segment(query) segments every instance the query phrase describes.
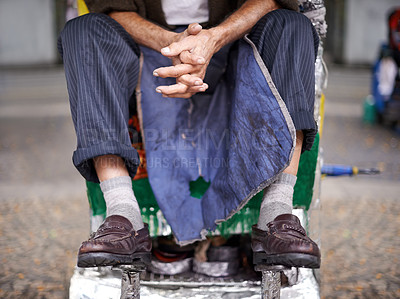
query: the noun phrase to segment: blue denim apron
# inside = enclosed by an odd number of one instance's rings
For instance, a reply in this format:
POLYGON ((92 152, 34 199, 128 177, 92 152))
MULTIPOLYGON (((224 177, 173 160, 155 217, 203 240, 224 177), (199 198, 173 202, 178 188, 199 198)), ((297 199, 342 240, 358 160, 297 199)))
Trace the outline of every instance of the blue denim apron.
POLYGON ((288 166, 295 146, 295 128, 285 105, 271 79, 270 75, 254 45, 248 38, 244 38, 234 45, 222 49, 211 61, 204 81, 210 85, 211 92, 196 95, 189 99, 164 98, 154 90, 157 86, 176 83, 174 78, 163 79, 152 75, 154 69, 171 64, 170 60, 155 51, 142 47, 143 63, 141 71, 140 88, 137 97, 145 145, 149 180, 158 203, 178 242, 182 245, 204 238, 208 231, 214 230, 217 224, 228 219, 244 206, 253 196, 273 182, 275 177, 288 166), (211 184, 201 199, 190 196, 189 182, 196 180, 200 176, 211 184))

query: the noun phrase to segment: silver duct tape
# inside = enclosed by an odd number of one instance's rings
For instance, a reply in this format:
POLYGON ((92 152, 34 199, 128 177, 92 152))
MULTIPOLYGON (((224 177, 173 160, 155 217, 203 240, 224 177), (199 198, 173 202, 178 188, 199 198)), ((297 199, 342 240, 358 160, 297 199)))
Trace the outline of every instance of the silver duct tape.
POLYGON ((302 12, 306 12, 319 9, 325 6, 324 4, 324 0, 301 0, 297 1, 299 2, 302 12))
POLYGON ((318 53, 315 64, 315 93, 314 114, 314 118, 318 125, 318 127, 320 127, 321 121, 320 109, 321 105, 321 99, 324 87, 325 88, 326 88, 328 79, 328 71, 325 63, 323 59, 323 51, 322 42, 320 42, 318 50, 318 53))
POLYGON ((143 281, 141 289, 141 298, 157 298, 161 299, 174 298, 181 298, 185 299, 194 298, 232 298, 259 299, 261 290, 260 287, 260 281, 249 281, 245 280, 239 281, 234 281, 233 279, 221 278, 212 278, 199 274, 193 274, 193 279, 184 281, 180 281, 175 279, 166 279, 160 282, 154 281, 143 281))
POLYGON ((195 289, 203 287, 212 288, 219 287, 240 288, 245 289, 253 287, 260 287, 261 282, 257 280, 240 280, 226 279, 226 277, 222 277, 216 278, 210 277, 200 274, 195 273, 191 273, 193 278, 189 279, 174 278, 163 277, 163 279, 147 280, 143 280, 141 283, 142 286, 153 287, 161 287, 165 289, 190 288, 195 289))
POLYGON ((121 294, 120 298, 127 299, 140 299, 140 274, 139 272, 135 272, 127 271, 124 270, 122 273, 121 294))
POLYGON ((90 211, 90 216, 91 214, 90 221, 90 230, 92 233, 97 231, 97 230, 103 222, 105 218, 103 215, 93 215, 92 214, 92 211, 90 211))
POLYGON ((309 18, 309 19, 319 21, 324 21, 326 13, 326 9, 325 7, 321 7, 321 8, 305 12, 303 14, 309 18))
POLYGON ((308 17, 313 24, 318 33, 320 37, 325 37, 327 32, 327 25, 325 21, 326 9, 323 0, 300 0, 299 3, 301 12, 308 17))
POLYGON ((232 286, 222 286, 200 287, 194 289, 181 287, 173 290, 163 289, 158 289, 156 290, 145 286, 141 288, 141 299, 174 299, 178 298, 183 299, 190 299, 194 298, 199 299, 213 299, 217 298, 232 299, 260 299, 260 287, 249 287, 245 288, 232 286))
POLYGON ((326 88, 327 86, 328 75, 328 71, 325 63, 323 59, 323 49, 322 42, 320 42, 319 46, 316 60, 315 65, 315 93, 317 98, 321 97, 322 91, 322 90, 326 88))
POLYGON ((315 28, 318 33, 318 34, 321 38, 325 38, 327 33, 328 29, 327 23, 325 21, 311 20, 315 28))
POLYGON ((151 263, 148 267, 148 271, 149 271, 156 274, 165 275, 175 275, 183 273, 188 271, 191 270, 192 266, 192 262, 193 258, 188 258, 180 261, 166 263, 159 261, 153 259, 151 263))
POLYGON ((322 236, 321 227, 321 222, 323 221, 321 218, 321 200, 320 196, 321 190, 321 169, 323 160, 322 157, 322 148, 320 148, 319 154, 317 160, 314 185, 313 188, 313 196, 312 201, 310 207, 308 211, 308 235, 313 241, 317 243, 321 249, 321 234, 322 236))
POLYGON ((233 276, 233 275, 237 274, 239 267, 239 261, 237 260, 232 261, 228 262, 200 262, 194 259, 193 262, 193 271, 197 273, 203 274, 208 276, 215 277, 233 276))
POLYGON ((284 274, 287 278, 288 282, 288 286, 292 286, 298 283, 299 277, 299 272, 298 268, 293 268, 293 267, 289 270, 284 270, 283 272, 284 274))
MULTIPOLYGON (((322 215, 321 206, 322 204, 320 194, 321 196, 321 168, 323 164, 323 151, 321 147, 318 155, 315 176, 314 184, 313 189, 313 196, 311 204, 309 209, 307 213, 308 219, 308 235, 321 249, 322 243, 322 229, 321 231, 322 215)), ((321 272, 319 268, 313 271, 319 285, 321 278, 321 272)))
POLYGON ((294 209, 292 210, 292 214, 298 217, 300 221, 302 226, 307 230, 307 218, 306 211, 303 209, 297 208, 299 209, 294 209))
POLYGON ((304 13, 304 15, 308 17, 314 26, 320 37, 326 37, 327 29, 328 27, 326 21, 325 22, 326 9, 327 8, 323 7, 322 8, 304 13))
MULTIPOLYGON (((238 282, 219 279, 210 280, 206 282, 187 281, 171 280, 166 278, 158 281, 141 281, 140 292, 141 299, 162 299, 177 298, 188 299, 192 298, 201 299, 215 298, 248 299, 259 299, 261 294, 260 281, 242 281, 238 282)), ((70 291, 70 299, 76 299, 80 298, 91 299, 106 299, 119 298, 121 293, 121 271, 104 271, 101 273, 94 269, 76 270, 71 280, 70 291), (119 277, 114 275, 118 273, 119 277)), ((311 269, 299 269, 298 278, 298 283, 292 286, 281 288, 281 298, 312 299, 319 299, 319 287, 311 269)))
POLYGON ((276 271, 262 271, 262 277, 261 294, 261 298, 264 299, 280 299, 281 281, 281 273, 276 271))
POLYGON ((294 285, 289 287, 281 288, 281 298, 288 299, 320 299, 319 290, 319 286, 312 269, 298 268, 299 273, 298 283, 294 285))
POLYGON ((92 299, 103 299, 119 298, 121 293, 121 271, 116 271, 120 276, 113 275, 112 270, 103 272, 103 271, 96 268, 90 268, 86 269, 76 268, 70 282, 69 297, 71 299, 79 299, 83 298, 92 299))
POLYGON ((239 248, 237 247, 225 246, 221 246, 219 247, 211 247, 208 249, 207 256, 209 262, 215 262, 217 261, 222 262, 226 262, 236 260, 240 259, 239 258, 239 248))

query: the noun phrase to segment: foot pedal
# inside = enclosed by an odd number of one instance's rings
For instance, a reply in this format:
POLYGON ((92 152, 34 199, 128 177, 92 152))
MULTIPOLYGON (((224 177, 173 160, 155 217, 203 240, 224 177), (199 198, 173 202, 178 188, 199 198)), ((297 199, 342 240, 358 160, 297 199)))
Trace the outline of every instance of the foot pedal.
POLYGON ((146 265, 143 261, 138 261, 130 265, 121 265, 113 267, 113 269, 117 269, 122 271, 121 286, 121 299, 140 299, 140 273, 146 270, 146 265))
POLYGON ((262 272, 261 295, 262 299, 280 299, 281 279, 281 271, 286 270, 291 269, 282 265, 277 265, 257 264, 255 267, 255 271, 262 272))

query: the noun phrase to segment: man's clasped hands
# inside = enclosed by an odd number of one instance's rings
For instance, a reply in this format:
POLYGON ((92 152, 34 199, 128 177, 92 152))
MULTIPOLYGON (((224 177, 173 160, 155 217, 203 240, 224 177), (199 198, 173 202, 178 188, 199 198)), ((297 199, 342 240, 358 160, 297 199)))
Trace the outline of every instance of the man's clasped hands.
POLYGON ((219 50, 218 37, 212 29, 202 29, 201 25, 196 23, 188 26, 186 30, 175 35, 175 40, 168 46, 161 49, 161 54, 172 59, 172 66, 156 68, 152 75, 164 78, 170 77, 176 78, 176 84, 156 87, 156 91, 165 97, 180 98, 189 98, 199 92, 203 92, 209 87, 203 81, 206 71, 213 54, 219 50))

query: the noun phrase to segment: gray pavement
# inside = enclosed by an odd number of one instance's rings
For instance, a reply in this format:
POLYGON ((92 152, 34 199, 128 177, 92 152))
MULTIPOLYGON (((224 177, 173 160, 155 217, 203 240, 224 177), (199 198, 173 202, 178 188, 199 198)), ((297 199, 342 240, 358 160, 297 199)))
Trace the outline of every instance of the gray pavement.
POLYGON ((371 73, 369 69, 340 68, 331 66, 328 87, 326 93, 327 99, 325 124, 321 143, 324 150, 324 163, 344 164, 362 167, 379 167, 383 174, 369 177, 361 176, 356 177, 326 178, 322 184, 322 250, 323 256, 322 275, 322 295, 326 298, 400 298, 400 203, 400 136, 387 128, 362 124, 362 103, 369 90, 371 73))
MULTIPOLYGON (((89 230, 88 203, 86 198, 84 181, 72 166, 71 155, 76 143, 70 118, 64 75, 61 68, 40 69, 0 70, 0 285, 0 298, 68 298, 69 281, 76 261, 76 251, 81 241, 87 237, 89 230)), ((322 183, 322 218, 321 222, 323 263, 322 268, 322 297, 327 298, 400 298, 400 203, 400 136, 386 128, 362 125, 362 100, 369 92, 370 73, 368 69, 341 68, 332 66, 330 70, 330 79, 327 92, 326 117, 322 141, 325 162, 349 164, 364 167, 380 167, 384 173, 373 177, 327 178, 322 183)))
POLYGON ((65 79, 61 68, 0 71, 0 259, 0 298, 68 298, 68 288, 75 262, 76 251, 83 239, 87 237, 89 231, 88 212, 88 205, 85 195, 84 182, 71 164, 71 154, 75 145, 72 122, 70 118, 65 79))

